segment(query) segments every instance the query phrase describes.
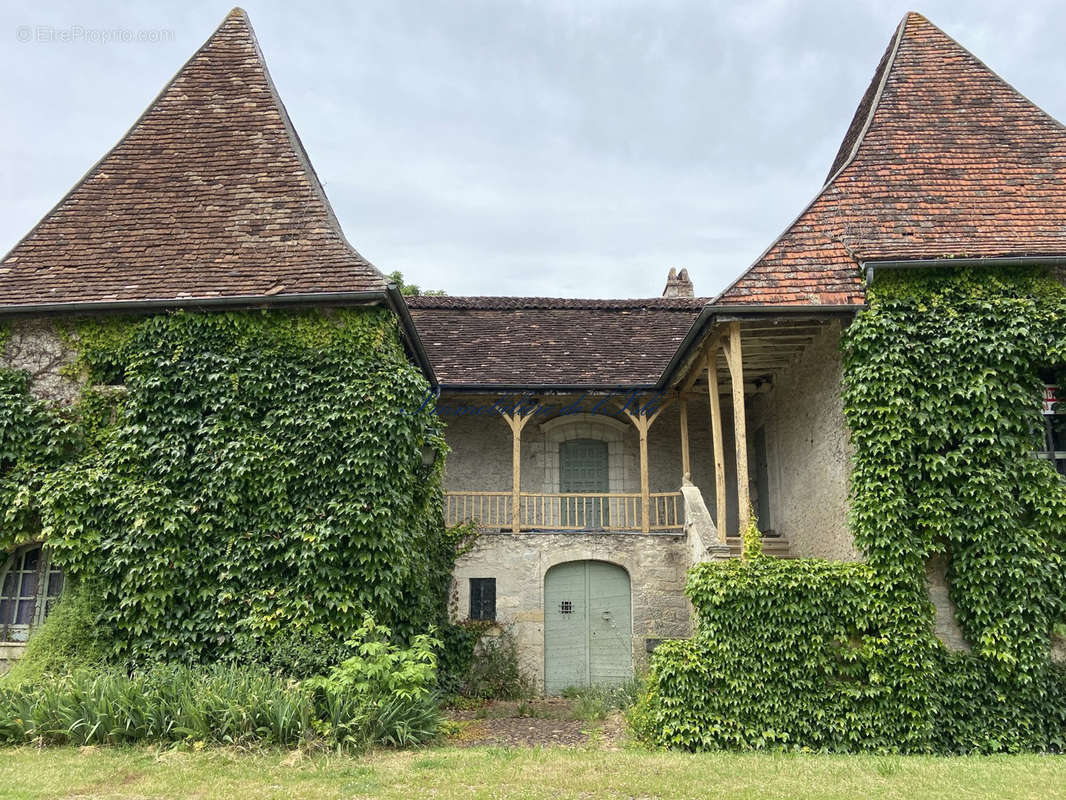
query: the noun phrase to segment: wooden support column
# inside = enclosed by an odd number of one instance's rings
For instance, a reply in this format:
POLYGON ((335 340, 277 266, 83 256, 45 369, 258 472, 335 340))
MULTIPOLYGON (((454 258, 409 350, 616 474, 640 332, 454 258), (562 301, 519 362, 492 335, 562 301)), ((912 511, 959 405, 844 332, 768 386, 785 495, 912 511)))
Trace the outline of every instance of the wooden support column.
POLYGON ((511 415, 501 410, 501 414, 511 429, 513 437, 512 458, 512 531, 517 534, 520 530, 521 519, 520 506, 521 499, 520 488, 521 460, 521 439, 522 431, 528 421, 532 418, 532 414, 523 416, 517 407, 511 415))
POLYGON ((734 435, 736 451, 736 466, 738 497, 738 512, 740 535, 745 531, 749 522, 751 509, 748 480, 748 463, 742 349, 740 322, 730 322, 726 355, 730 376, 734 416, 734 435))
POLYGON ((661 414, 669 405, 671 401, 668 399, 649 417, 646 410, 642 407, 636 415, 624 406, 622 410, 636 427, 639 435, 640 453, 641 502, 641 529, 644 534, 650 532, 650 482, 648 458, 648 433, 652 425, 661 414))
POLYGON ((680 433, 681 437, 681 453, 683 477, 683 481, 691 481, 691 475, 690 454, 688 420, 688 396, 687 392, 681 392, 679 396, 680 433))
POLYGON ((724 450, 717 364, 717 354, 720 342, 716 342, 708 351, 706 361, 714 458, 716 502, 716 525, 720 543, 725 543, 727 534, 726 488, 724 450))

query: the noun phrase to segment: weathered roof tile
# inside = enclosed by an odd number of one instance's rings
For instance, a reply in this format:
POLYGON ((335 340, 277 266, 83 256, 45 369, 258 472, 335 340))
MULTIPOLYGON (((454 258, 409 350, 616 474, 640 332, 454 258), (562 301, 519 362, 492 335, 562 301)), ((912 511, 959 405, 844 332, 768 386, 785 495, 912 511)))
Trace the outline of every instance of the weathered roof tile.
POLYGON ((723 304, 795 304, 798 292, 811 304, 855 304, 864 302, 864 287, 859 266, 863 261, 971 257, 1049 256, 1066 254, 1066 129, 997 76, 978 59, 919 14, 911 13, 902 21, 863 98, 833 164, 828 181, 815 199, 749 270, 714 301, 723 304))
POLYGON ((129 131, 0 263, 0 307, 53 303, 160 300, 384 290, 383 276, 347 243, 269 75, 246 14, 236 8, 184 66, 129 131))

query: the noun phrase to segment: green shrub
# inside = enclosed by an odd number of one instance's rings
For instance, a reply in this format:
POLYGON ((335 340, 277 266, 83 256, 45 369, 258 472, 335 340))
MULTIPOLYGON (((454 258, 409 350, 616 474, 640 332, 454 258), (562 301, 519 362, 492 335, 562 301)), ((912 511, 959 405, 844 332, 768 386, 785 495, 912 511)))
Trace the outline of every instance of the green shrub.
POLYGON ((461 697, 466 689, 478 645, 493 623, 484 621, 465 621, 443 626, 437 633, 441 646, 438 658, 439 670, 439 688, 445 698, 461 697))
POLYGON ((192 741, 221 744, 254 744, 291 746, 321 742, 347 750, 362 750, 374 745, 409 746, 435 738, 441 721, 433 693, 436 678, 435 641, 427 636, 415 636, 409 649, 388 643, 389 631, 367 618, 350 647, 358 654, 333 669, 327 676, 299 682, 258 667, 218 665, 208 667, 158 666, 131 675, 111 669, 80 668, 66 674, 46 674, 33 680, 0 682, 0 742, 14 744, 30 742, 73 745, 192 741))
POLYGON ((603 685, 571 687, 563 691, 563 697, 574 701, 573 714, 576 718, 591 722, 599 721, 612 712, 617 711, 628 712, 638 701, 643 694, 644 682, 641 676, 636 676, 618 685, 603 685))
POLYGON ((419 744, 435 737, 441 724, 434 693, 437 676, 437 652, 441 643, 427 634, 414 636, 409 647, 401 648, 390 641, 392 633, 387 627, 377 625, 368 616, 349 644, 355 654, 331 670, 328 675, 305 681, 304 686, 314 693, 320 732, 330 740, 346 747, 361 749, 376 744, 407 746, 419 744))
POLYGON ((505 628, 493 628, 490 634, 484 635, 477 644, 466 675, 462 683, 460 693, 464 696, 472 698, 514 700, 530 697, 534 690, 529 680, 522 672, 518 662, 517 644, 511 631, 505 628))
POLYGON ((809 749, 823 751, 931 752, 954 753, 1045 750, 1060 751, 1066 741, 1066 671, 1050 665, 1025 684, 1003 679, 984 659, 969 653, 948 653, 932 633, 932 608, 920 598, 907 604, 896 587, 867 564, 757 558, 746 561, 701 564, 691 571, 686 591, 698 613, 698 627, 693 639, 665 641, 653 655, 647 688, 627 718, 639 738, 653 744, 684 749, 809 749))
POLYGON ((159 666, 133 676, 113 670, 80 669, 65 675, 48 675, 37 681, 0 684, 0 743, 17 744, 32 742, 61 745, 118 744, 153 742, 200 741, 221 744, 260 744, 294 746, 312 734, 311 717, 313 706, 309 693, 294 682, 285 680, 260 669, 223 666, 197 668, 159 666))
POLYGON ((69 580, 65 590, 43 625, 32 632, 23 655, 1 679, 12 683, 35 680, 48 673, 60 674, 84 666, 100 665, 104 658, 97 625, 98 613, 93 592, 88 586, 69 580))
POLYGON ((747 561, 700 564, 691 571, 686 591, 698 613, 698 631, 691 640, 666 641, 655 650, 648 687, 636 716, 644 727, 639 733, 657 744, 688 749, 802 747, 820 750, 923 750, 930 736, 929 683, 936 644, 926 632, 928 608, 896 608, 867 565, 753 557, 747 561))

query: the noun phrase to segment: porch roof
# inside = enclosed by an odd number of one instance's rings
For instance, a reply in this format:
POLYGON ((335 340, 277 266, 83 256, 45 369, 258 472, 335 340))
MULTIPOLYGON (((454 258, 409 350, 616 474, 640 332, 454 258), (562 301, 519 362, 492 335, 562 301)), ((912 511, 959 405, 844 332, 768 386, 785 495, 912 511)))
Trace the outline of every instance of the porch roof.
POLYGON ((420 296, 406 298, 411 314, 443 388, 569 388, 606 389, 654 386, 708 298, 587 299, 506 297, 448 297, 420 296))

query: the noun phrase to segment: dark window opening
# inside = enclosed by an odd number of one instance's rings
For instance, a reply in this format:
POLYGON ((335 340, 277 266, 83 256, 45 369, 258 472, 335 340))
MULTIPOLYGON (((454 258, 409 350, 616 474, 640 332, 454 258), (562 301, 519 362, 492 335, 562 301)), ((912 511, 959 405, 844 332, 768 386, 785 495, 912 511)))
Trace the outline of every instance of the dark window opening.
POLYGON ((496 578, 470 578, 470 620, 496 621, 496 578))
POLYGON ((51 610, 63 589, 63 572, 51 563, 50 554, 39 545, 30 545, 15 552, 8 562, 6 569, 0 577, 0 641, 25 641, 28 637, 30 629, 42 623, 51 610))
POLYGON ((1066 475, 1066 414, 1058 413, 1060 402, 1058 387, 1053 385, 1046 385, 1043 411, 1044 431, 1044 445, 1042 450, 1038 451, 1038 456, 1052 461, 1060 475, 1066 475))

